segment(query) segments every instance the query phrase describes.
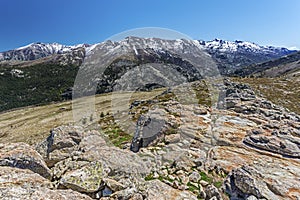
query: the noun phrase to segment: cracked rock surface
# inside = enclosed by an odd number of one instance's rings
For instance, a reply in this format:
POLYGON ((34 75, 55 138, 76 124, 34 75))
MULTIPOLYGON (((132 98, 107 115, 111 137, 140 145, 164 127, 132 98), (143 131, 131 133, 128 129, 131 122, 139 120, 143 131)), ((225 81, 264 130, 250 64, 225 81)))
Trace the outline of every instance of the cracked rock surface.
MULTIPOLYGON (((226 95, 220 105, 223 109, 211 108, 207 106, 181 103, 175 99, 146 102, 155 108, 153 113, 164 113, 163 123, 158 136, 148 140, 134 152, 130 150, 130 143, 121 148, 110 145, 104 137, 102 132, 95 130, 87 130, 78 126, 62 126, 54 128, 43 142, 33 147, 24 143, 6 144, 0 144, 0 199, 38 199, 42 197, 46 199, 95 199, 110 200, 117 199, 140 200, 173 199, 178 200, 193 199, 217 200, 221 199, 246 200, 265 199, 300 199, 300 117, 296 114, 288 111, 259 96, 247 85, 225 80, 223 85, 218 88, 226 95)), ((139 102, 134 102, 131 111, 137 113, 145 108, 144 104, 141 108, 139 102)), ((147 125, 138 124, 140 136, 147 125)), ((148 116, 149 121, 159 118, 154 114, 148 116)))

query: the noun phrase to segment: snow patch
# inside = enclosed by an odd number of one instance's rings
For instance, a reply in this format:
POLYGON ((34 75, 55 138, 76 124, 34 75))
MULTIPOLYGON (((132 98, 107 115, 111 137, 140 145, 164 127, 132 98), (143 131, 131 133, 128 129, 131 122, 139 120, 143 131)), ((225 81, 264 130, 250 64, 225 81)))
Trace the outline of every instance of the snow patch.
POLYGON ((98 44, 93 44, 95 45, 92 45, 88 47, 85 48, 86 54, 87 55, 91 55, 89 54, 93 51, 92 50, 96 48, 98 44))
POLYGON ((133 46, 133 49, 136 55, 138 55, 138 52, 135 46, 133 46))
POLYGON ((20 78, 24 77, 24 72, 22 70, 16 69, 12 69, 10 72, 12 76, 20 78))
POLYGON ((25 49, 30 47, 35 43, 32 43, 28 44, 28 45, 17 48, 14 50, 20 50, 25 49))

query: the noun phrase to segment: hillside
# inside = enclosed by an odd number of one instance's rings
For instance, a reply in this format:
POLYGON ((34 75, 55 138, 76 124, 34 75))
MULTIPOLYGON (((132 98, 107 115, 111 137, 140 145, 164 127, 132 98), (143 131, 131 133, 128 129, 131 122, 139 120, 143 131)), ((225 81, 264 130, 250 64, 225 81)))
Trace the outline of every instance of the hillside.
POLYGON ((55 54, 44 58, 31 61, 4 61, 0 62, 0 112, 11 109, 21 107, 32 105, 37 105, 60 101, 64 99, 61 95, 69 88, 73 86, 79 67, 82 63, 85 53, 85 49, 79 48, 74 51, 59 55, 55 54))
POLYGON ((261 63, 256 65, 250 65, 246 67, 244 67, 235 71, 234 74, 238 76, 246 76, 265 77, 269 77, 290 76, 299 76, 300 64, 300 52, 297 52, 283 57, 266 62, 261 63))
POLYGON ((293 112, 300 114, 300 106, 299 102, 300 96, 299 97, 300 91, 300 52, 299 52, 277 59, 260 64, 248 66, 247 68, 243 68, 235 72, 237 76, 245 76, 248 78, 239 78, 235 79, 245 83, 250 84, 252 88, 256 90, 259 94, 273 102, 286 108, 293 112))
POLYGON ((186 94, 195 91, 198 104, 187 99, 178 98, 178 94, 165 88, 146 92, 102 94, 96 97, 96 116, 91 116, 75 124, 72 118, 71 102, 67 102, 43 106, 27 108, 1 114, 1 119, 0 170, 2 181, 0 185, 0 197, 5 198, 36 197, 46 192, 55 199, 65 195, 82 199, 145 199, 156 200, 163 196, 182 199, 295 199, 300 195, 299 180, 300 159, 299 138, 300 116, 290 112, 257 94, 249 85, 239 83, 242 79, 233 81, 226 79, 222 85, 216 83, 215 88, 226 93, 225 98, 219 102, 222 108, 217 108, 212 105, 211 97, 207 93, 205 82, 193 82, 190 88, 186 84, 181 90, 186 94), (129 96, 130 102, 126 104, 129 96), (21 142, 32 144, 30 146, 21 142))

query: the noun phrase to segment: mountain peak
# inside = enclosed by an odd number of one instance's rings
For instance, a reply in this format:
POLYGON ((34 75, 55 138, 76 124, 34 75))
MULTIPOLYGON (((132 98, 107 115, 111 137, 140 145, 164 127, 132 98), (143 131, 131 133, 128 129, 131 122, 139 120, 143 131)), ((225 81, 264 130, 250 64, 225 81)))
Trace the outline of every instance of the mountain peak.
POLYGON ((16 49, 0 53, 0 60, 34 60, 56 54, 60 54, 69 53, 79 48, 84 48, 87 55, 88 54, 93 51, 96 46, 103 43, 108 48, 113 49, 120 44, 127 46, 127 45, 142 44, 154 49, 160 49, 166 46, 177 49, 181 49, 185 48, 187 44, 192 44, 206 51, 218 60, 220 56, 225 58, 230 62, 229 64, 239 63, 245 65, 261 62, 280 57, 295 52, 282 47, 261 46, 252 42, 242 41, 241 40, 229 41, 216 38, 210 41, 196 40, 191 41, 182 39, 172 40, 167 40, 156 38, 142 38, 134 36, 129 36, 120 41, 104 41, 104 42, 92 45, 88 44, 68 45, 60 44, 56 42, 52 43, 44 43, 40 42, 32 43, 16 49), (242 59, 243 63, 240 63, 241 56, 246 58, 246 59, 242 59), (228 55, 224 57, 224 53, 228 55), (248 62, 244 63, 245 60, 248 62))
POLYGON ((72 51, 81 47, 86 48, 90 47, 90 45, 88 44, 80 44, 71 46, 60 44, 56 42, 52 43, 48 43, 36 42, 37 43, 32 43, 15 49, 0 53, 0 61, 7 60, 19 60, 23 61, 34 60, 46 57, 55 54, 62 54, 72 52, 72 51))

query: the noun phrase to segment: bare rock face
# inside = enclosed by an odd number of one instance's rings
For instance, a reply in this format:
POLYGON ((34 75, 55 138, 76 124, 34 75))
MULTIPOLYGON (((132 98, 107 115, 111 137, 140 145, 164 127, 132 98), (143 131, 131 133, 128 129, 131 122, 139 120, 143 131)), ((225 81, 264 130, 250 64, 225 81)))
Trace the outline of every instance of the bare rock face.
POLYGON ((51 170, 53 173, 53 179, 57 180, 61 179, 61 178, 66 172, 76 170, 83 167, 89 163, 88 161, 72 160, 72 158, 68 158, 55 164, 55 166, 51 168, 51 170))
POLYGON ((134 174, 139 173, 140 175, 144 174, 144 175, 148 174, 151 168, 151 164, 146 160, 148 160, 147 158, 144 160, 137 155, 127 150, 122 150, 118 148, 114 147, 110 147, 106 146, 101 148, 96 147, 92 149, 89 151, 83 153, 80 158, 85 160, 92 161, 98 161, 102 162, 108 166, 111 170, 111 174, 134 174))
POLYGON ((23 143, 13 143, 11 144, 0 144, 0 166, 6 166, 18 168, 23 169, 28 169, 48 179, 51 179, 51 172, 49 168, 48 168, 41 155, 35 151, 32 147, 27 144, 23 143))
POLYGON ((69 157, 72 153, 78 149, 78 145, 80 142, 83 136, 83 130, 81 127, 67 126, 63 126, 55 128, 54 129, 50 131, 50 134, 47 139, 36 147, 36 150, 42 155, 46 162, 49 167, 55 166, 54 165, 54 164, 60 161, 69 157))
POLYGON ((218 166, 230 174, 226 182, 227 192, 234 198, 244 199, 253 196, 257 198, 276 199, 292 199, 300 195, 300 187, 299 183, 300 177, 300 165, 299 161, 286 158, 277 157, 271 154, 266 154, 262 152, 256 152, 251 149, 238 148, 234 147, 216 147, 211 150, 211 159, 209 162, 211 166, 218 166))
POLYGON ((53 130, 48 138, 36 148, 43 154, 50 165, 53 173, 53 177, 57 182, 59 188, 66 188, 89 195, 90 197, 97 198, 109 196, 114 192, 118 192, 117 196, 123 198, 127 194, 124 189, 135 189, 135 182, 139 180, 143 180, 143 177, 149 174, 152 165, 150 164, 149 159, 143 159, 136 154, 128 150, 124 150, 113 146, 109 146, 102 137, 98 131, 84 131, 79 127, 69 127, 63 126, 53 129, 53 130), (134 180, 129 180, 131 176, 134 180), (121 183, 117 182, 121 179, 121 183))
POLYGON ((113 173, 133 173, 137 171, 148 173, 149 169, 145 162, 140 159, 137 155, 127 150, 122 150, 116 147, 108 146, 105 141, 101 136, 99 132, 95 131, 86 131, 85 133, 81 127, 60 126, 52 130, 49 136, 45 141, 38 145, 36 149, 42 154, 48 166, 53 167, 55 164, 68 158, 72 158, 74 160, 78 160, 90 162, 98 161, 109 166, 113 173))
POLYGON ((265 183, 259 179, 259 175, 254 169, 247 167, 244 167, 233 170, 230 176, 229 177, 230 187, 229 185, 230 194, 237 194, 237 197, 244 197, 244 198, 248 197, 252 195, 260 199, 263 198, 272 199, 276 198, 276 194, 275 196, 271 191, 269 191, 265 183))
POLYGON ((224 92, 226 93, 225 103, 226 111, 219 112, 220 117, 217 118, 214 127, 214 136, 218 145, 238 145, 241 147, 245 145, 254 149, 274 153, 285 157, 296 158, 300 158, 300 131, 299 127, 300 121, 300 117, 294 113, 292 113, 285 109, 274 104, 266 99, 256 96, 253 90, 247 85, 234 83, 226 79, 224 92))
POLYGON ((125 150, 112 146, 108 146, 104 140, 97 131, 92 132, 87 132, 79 145, 80 152, 82 152, 78 155, 78 159, 87 161, 91 162, 98 161, 109 167, 111 171, 110 174, 128 174, 126 175, 134 174, 137 172, 144 174, 148 174, 151 166, 147 161, 142 159, 137 155, 129 150, 125 150))
POLYGON ((165 142, 168 144, 172 143, 176 143, 180 142, 180 134, 172 134, 170 135, 166 135, 165 138, 165 142))
POLYGON ((29 199, 34 199, 39 200, 37 199, 54 200, 52 199, 59 200, 71 199, 86 200, 91 200, 93 199, 86 195, 85 195, 69 189, 70 190, 55 190, 44 189, 37 191, 32 194, 29 199))
POLYGON ((197 200, 197 197, 193 194, 189 192, 186 191, 182 192, 178 190, 174 189, 166 184, 158 180, 152 180, 154 181, 149 181, 147 185, 147 199, 150 200, 155 200, 159 199, 164 200, 182 200, 186 199, 193 200, 197 200))
POLYGON ((227 146, 241 146, 243 142, 243 139, 251 129, 257 127, 257 124, 253 122, 246 118, 243 118, 238 116, 230 115, 232 113, 220 112, 220 116, 217 118, 213 127, 213 137, 215 142, 214 145, 227 146))
POLYGON ((97 162, 93 162, 75 170, 70 171, 64 174, 60 180, 60 184, 75 191, 87 193, 93 193, 98 191, 103 178, 106 175, 104 170, 103 169, 102 163, 97 162))
POLYGON ((83 194, 70 190, 56 190, 52 189, 52 183, 48 180, 37 174, 27 169, 21 169, 9 167, 0 167, 0 199, 7 200, 15 199, 16 200, 23 200, 40 199, 51 200, 55 199, 59 200, 70 199, 75 199, 90 200, 91 198, 83 194))
POLYGON ((283 155, 281 156, 296 158, 300 158, 300 150, 299 146, 300 142, 300 137, 299 139, 291 137, 290 140, 282 138, 280 138, 276 136, 253 135, 252 135, 245 138, 244 141, 247 144, 253 146, 257 148, 276 153, 283 155))

